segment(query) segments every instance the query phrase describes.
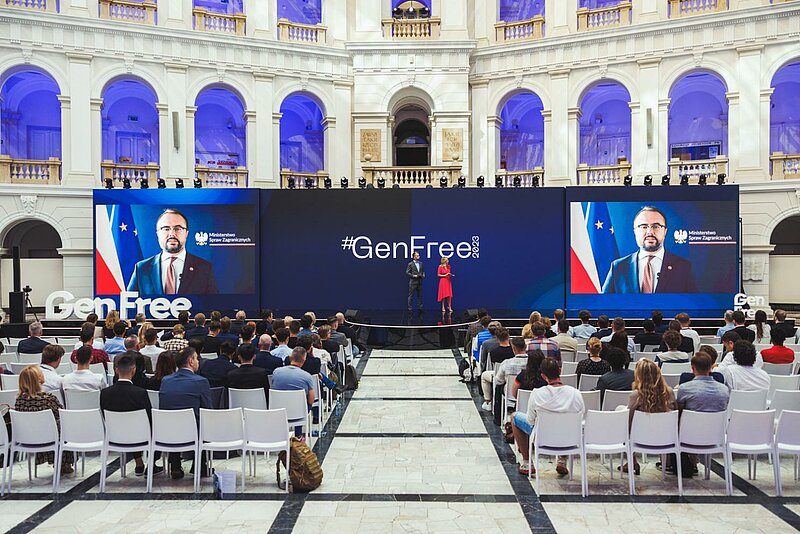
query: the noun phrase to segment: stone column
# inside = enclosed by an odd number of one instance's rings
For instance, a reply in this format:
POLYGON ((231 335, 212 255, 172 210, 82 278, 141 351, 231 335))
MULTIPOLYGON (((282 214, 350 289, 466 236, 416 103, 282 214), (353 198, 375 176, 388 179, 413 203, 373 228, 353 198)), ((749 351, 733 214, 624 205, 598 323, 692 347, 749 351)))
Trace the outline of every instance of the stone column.
POLYGON ((569 123, 569 68, 550 72, 551 80, 551 127, 550 138, 545 137, 545 164, 547 168, 545 179, 549 185, 574 183, 576 168, 575 157, 571 151, 577 140, 577 130, 571 131, 569 123))
POLYGON ((544 120, 543 145, 543 156, 544 160, 542 166, 544 170, 544 181, 543 185, 549 185, 550 172, 548 160, 548 146, 552 141, 553 132, 552 111, 543 109, 541 113, 544 120))
POLYGON ((632 18, 633 24, 640 22, 652 22, 667 18, 667 0, 642 0, 639 2, 633 2, 632 9, 633 9, 632 18))
POLYGON ((490 186, 494 186, 494 181, 498 170, 500 166, 500 146, 501 136, 500 131, 502 123, 502 119, 498 116, 494 115, 487 116, 486 124, 487 140, 486 144, 487 162, 488 167, 485 175, 486 179, 485 183, 490 186))
POLYGON ((95 184, 102 182, 101 169, 100 163, 103 158, 102 148, 103 144, 102 124, 103 120, 102 116, 103 98, 90 99, 90 129, 91 133, 90 137, 91 167, 91 171, 95 184))
POLYGON ((440 148, 438 144, 439 135, 437 122, 435 114, 431 114, 429 117, 429 125, 430 131, 429 150, 430 158, 429 165, 434 166, 443 164, 443 159, 440 148))
MULTIPOLYGON (((738 169, 741 156, 738 152, 741 138, 746 138, 738 129, 744 126, 740 124, 739 107, 739 92, 726 92, 725 95, 728 104, 727 117, 727 125, 723 137, 723 147, 720 153, 728 157, 728 173, 729 181, 736 182, 740 181, 738 169)), ((750 181, 743 175, 741 178, 745 181, 750 181)))
MULTIPOLYGON (((172 28, 187 29, 191 29, 193 25, 193 17, 192 13, 193 5, 193 0, 170 0, 166 2, 162 1, 157 3, 157 22, 159 26, 164 26, 172 28)), ((155 0, 150 0, 155 3, 155 0)))
POLYGON ((248 153, 249 184, 253 187, 268 188, 276 188, 278 175, 275 173, 278 168, 280 145, 279 147, 279 137, 275 137, 273 119, 273 88, 274 74, 257 71, 254 75, 255 95, 255 115, 261 120, 256 120, 253 126, 248 122, 248 137, 247 141, 248 153))
POLYGON ((471 141, 472 145, 470 169, 464 169, 468 177, 468 184, 475 185, 477 177, 482 175, 486 178, 490 176, 492 163, 490 144, 494 143, 493 130, 489 122, 488 80, 478 80, 471 83, 471 126, 472 132, 471 141))
MULTIPOLYGON (((159 123, 159 176, 163 178, 173 177, 170 173, 170 160, 172 152, 172 132, 171 121, 169 115, 169 108, 167 104, 163 103, 156 103, 156 108, 158 113, 159 123)), ((175 179, 182 176, 174 176, 175 179)))
POLYGON ((563 0, 545 0, 545 36, 550 37, 564 35, 577 32, 577 17, 576 15, 577 3, 563 0))
POLYGON ((255 171, 258 166, 259 155, 258 147, 256 143, 258 137, 256 129, 257 121, 257 115, 255 111, 245 110, 243 116, 245 124, 245 151, 246 151, 244 164, 248 170, 248 175, 246 183, 239 183, 240 187, 247 187, 254 183, 255 171))
MULTIPOLYGON (((761 132, 770 132, 771 97, 774 92, 773 88, 760 90, 759 97, 759 119, 761 132)), ((769 134, 765 134, 769 136, 764 140, 759 154, 760 158, 760 162, 759 166, 761 169, 765 180, 771 180, 771 171, 770 162, 771 150, 769 134)))
POLYGON ((629 106, 631 113, 631 132, 629 161, 631 164, 631 174, 634 178, 636 183, 638 183, 637 177, 642 173, 642 164, 646 154, 646 126, 642 124, 644 122, 640 109, 640 102, 629 102, 629 106))
POLYGON ((330 176, 335 176, 339 174, 339 162, 340 160, 337 140, 338 140, 336 129, 337 119, 333 116, 327 116, 323 118, 322 123, 324 144, 323 148, 324 152, 324 170, 328 172, 330 176))
POLYGON ((334 182, 344 176, 351 177, 354 169, 352 151, 338 151, 338 146, 355 146, 353 131, 353 123, 351 115, 353 82, 348 81, 337 81, 333 82, 334 90, 334 112, 336 119, 336 135, 331 141, 331 145, 326 142, 325 151, 337 150, 338 155, 333 165, 327 169, 334 182))
POLYGON ((196 164, 195 159, 196 142, 195 137, 195 117, 198 108, 195 106, 185 106, 185 131, 183 136, 185 148, 184 155, 186 159, 185 170, 186 177, 193 179, 196 164))
POLYGON ((91 76, 91 66, 92 56, 87 54, 68 53, 70 86, 69 87, 69 96, 62 95, 58 97, 61 104, 62 160, 62 184, 77 187, 93 187, 97 182, 100 173, 93 173, 93 166, 95 162, 99 163, 99 159, 93 160, 92 146, 84 141, 92 138, 91 87, 86 82, 91 76))
MULTIPOLYGON (((169 154, 169 160, 162 163, 162 172, 166 163, 167 176, 174 177, 188 177, 193 178, 194 164, 194 128, 186 132, 178 132, 179 146, 175 147, 172 130, 175 125, 180 129, 186 122, 187 99, 186 84, 187 66, 182 64, 166 63, 166 82, 168 112, 167 121, 169 125, 169 134, 166 140, 168 144, 161 148, 161 154, 169 154), (173 123, 172 112, 177 112, 178 116, 177 122, 173 123), (187 166, 188 161, 192 164, 187 166)), ((162 133, 161 139, 165 139, 162 133)))
MULTIPOLYGON (((580 156, 580 126, 579 122, 582 115, 582 110, 578 107, 573 107, 568 109, 568 118, 567 122, 568 138, 567 146, 568 158, 567 177, 562 179, 562 181, 559 185, 564 185, 577 184, 577 170, 578 160, 580 156)), ((552 179, 548 185, 555 185, 552 179)))
POLYGON ((739 58, 737 66, 739 86, 738 99, 730 102, 728 135, 730 135, 728 155, 732 160, 736 156, 736 167, 729 163, 729 167, 735 170, 736 182, 743 182, 769 180, 769 158, 768 160, 770 134, 768 113, 765 124, 762 111, 763 103, 760 84, 760 77, 752 74, 761 72, 761 55, 765 45, 750 45, 737 48, 739 58))
POLYGON ((669 111, 671 103, 671 98, 658 100, 658 138, 659 142, 656 145, 658 153, 658 174, 654 176, 654 182, 661 174, 668 174, 668 163, 670 158, 669 135, 669 111))
POLYGON ((641 60, 637 62, 639 66, 639 127, 635 128, 632 121, 632 164, 640 175, 651 174, 656 177, 662 168, 659 162, 659 155, 663 152, 661 148, 664 141, 660 134, 658 104, 659 106, 659 75, 660 57, 655 59, 641 60), (638 150, 633 148, 638 145, 638 150))
POLYGON ((769 255, 774 249, 776 245, 766 244, 742 244, 742 276, 744 292, 752 296, 763 296, 769 303, 769 255))
POLYGON ((93 272, 93 249, 73 248, 59 248, 58 253, 62 256, 63 274, 63 289, 70 292, 77 298, 94 298, 93 277, 86 274, 93 272))
POLYGON ((382 18, 391 16, 390 2, 386 2, 373 0, 354 0, 355 6, 355 18, 354 33, 358 34, 357 40, 382 39, 382 18))
POLYGON ((276 15, 277 7, 277 2, 270 0, 258 0, 245 3, 245 10, 247 18, 246 23, 246 35, 256 37, 268 39, 277 39, 277 19, 276 15))
POLYGON ((272 182, 271 187, 280 187, 280 122, 283 114, 279 112, 272 112, 272 133, 271 137, 272 155, 272 167, 271 172, 272 182))

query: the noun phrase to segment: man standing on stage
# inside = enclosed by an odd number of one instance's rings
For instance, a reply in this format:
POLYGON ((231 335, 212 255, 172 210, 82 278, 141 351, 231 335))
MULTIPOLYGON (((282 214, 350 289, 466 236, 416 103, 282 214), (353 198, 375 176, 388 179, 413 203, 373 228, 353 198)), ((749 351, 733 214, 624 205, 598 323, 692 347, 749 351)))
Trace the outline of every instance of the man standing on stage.
POLYGON ((408 263, 406 273, 409 278, 409 286, 407 307, 409 314, 412 312, 412 298, 415 291, 417 295, 417 302, 419 315, 422 315, 423 306, 422 303, 422 283, 425 276, 423 265, 420 260, 420 256, 418 252, 414 252, 412 256, 412 261, 408 263))

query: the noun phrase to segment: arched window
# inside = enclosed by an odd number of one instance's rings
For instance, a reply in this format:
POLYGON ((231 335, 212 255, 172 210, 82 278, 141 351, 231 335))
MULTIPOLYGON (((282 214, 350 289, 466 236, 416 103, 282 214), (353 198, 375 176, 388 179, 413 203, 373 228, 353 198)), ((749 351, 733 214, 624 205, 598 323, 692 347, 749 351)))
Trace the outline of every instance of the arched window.
POLYGON ((228 89, 216 87, 203 90, 196 99, 197 110, 195 116, 195 163, 212 169, 233 169, 246 166, 246 125, 244 119, 244 107, 239 97, 228 89))
POLYGON ((595 85, 585 93, 580 103, 581 115, 579 124, 580 130, 580 163, 592 166, 607 166, 616 165, 623 161, 630 161, 631 127, 630 95, 625 87, 617 82, 603 82, 595 85))
POLYGON ((668 141, 669 146, 668 159, 677 159, 682 161, 709 160, 727 154, 728 108, 725 83, 715 74, 703 72, 694 72, 686 75, 679 79, 670 90, 668 141))
POLYGON ((544 151, 544 119, 541 113, 543 109, 542 100, 533 92, 523 92, 510 97, 500 111, 500 117, 502 121, 500 132, 499 168, 514 171, 532 170, 537 167, 543 167, 544 151))
POLYGON ((280 169, 288 169, 295 172, 314 173, 324 169, 324 132, 322 123, 324 115, 320 105, 310 96, 302 94, 294 94, 286 98, 281 105, 280 111, 282 115, 280 122, 280 169))
POLYGON ((7 155, 16 160, 47 160, 52 157, 61 159, 61 107, 58 97, 60 90, 55 81, 48 75, 36 70, 21 70, 7 77, 3 83, 0 93, 0 129, 2 140, 0 147, 2 154, 7 155))
POLYGON ((774 91, 771 97, 770 112, 770 151, 772 163, 771 175, 775 179, 800 177, 800 59, 782 67, 773 77, 771 85, 774 91))

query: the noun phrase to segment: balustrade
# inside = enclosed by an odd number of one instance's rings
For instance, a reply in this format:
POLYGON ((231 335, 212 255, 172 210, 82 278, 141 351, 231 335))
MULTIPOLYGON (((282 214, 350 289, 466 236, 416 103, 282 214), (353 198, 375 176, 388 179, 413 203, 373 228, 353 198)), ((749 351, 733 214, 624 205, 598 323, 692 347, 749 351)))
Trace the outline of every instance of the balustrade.
POLYGON ((143 179, 148 179, 149 183, 154 183, 158 176, 159 168, 159 164, 154 162, 143 165, 139 165, 124 163, 115 163, 109 160, 105 160, 101 162, 101 168, 102 180, 112 179, 115 185, 121 185, 124 179, 129 179, 132 184, 136 184, 143 179))
POLYGON ((539 39, 543 38, 544 24, 545 20, 543 16, 538 15, 530 19, 521 21, 511 22, 501 21, 495 24, 497 42, 517 41, 539 39))
POLYGON ((293 188, 300 189, 316 189, 321 188, 325 178, 329 176, 328 171, 320 170, 315 173, 307 172, 298 172, 285 168, 280 171, 280 187, 285 189, 290 188, 290 184, 293 184, 293 188), (312 187, 307 187, 308 184, 312 187))
POLYGON ((203 182, 203 187, 218 188, 224 188, 247 187, 248 171, 246 167, 238 167, 235 169, 224 169, 210 168, 206 166, 195 165, 195 175, 203 182))
POLYGON ((800 179, 800 154, 785 154, 781 152, 775 152, 770 155, 771 167, 771 177, 773 180, 792 179, 800 179))
POLYGON ((246 17, 243 13, 227 14, 208 11, 206 8, 193 8, 193 13, 196 30, 219 33, 225 33, 239 35, 245 35, 245 25, 246 17))
POLYGON ((157 8, 157 4, 149 1, 142 2, 138 2, 122 0, 99 0, 100 12, 100 18, 145 24, 154 25, 157 8))
POLYGON ((681 160, 674 158, 670 160, 668 164, 671 183, 679 183, 681 176, 686 175, 689 177, 689 184, 697 184, 700 176, 705 174, 709 182, 715 181, 718 174, 728 174, 727 168, 728 160, 727 156, 719 156, 715 158, 703 160, 681 160))
POLYGON ((417 19, 386 19, 382 20, 383 34, 385 38, 402 39, 438 39, 440 34, 440 28, 441 20, 437 17, 417 19))
POLYGON ((728 8, 727 0, 669 0, 669 18, 676 18, 701 14, 726 11, 728 8))
POLYGON ((631 3, 627 1, 616 5, 597 9, 581 8, 577 10, 578 24, 578 31, 588 31, 605 28, 629 25, 631 22, 631 3))
POLYGON ((400 188, 423 188, 427 186, 440 187, 442 178, 444 178, 448 187, 456 183, 461 172, 461 165, 444 165, 442 166, 377 166, 363 167, 364 177, 368 183, 377 187, 380 179, 384 180, 385 187, 390 188, 397 184, 400 188))
POLYGON ((530 170, 509 171, 504 169, 498 169, 495 174, 496 178, 501 178, 503 182, 503 187, 514 187, 514 181, 519 178, 520 187, 537 187, 544 186, 544 171, 542 167, 535 167, 534 169, 530 170))
POLYGON ((56 0, 5 0, 4 6, 13 7, 38 11, 47 12, 57 12, 57 5, 56 0))
POLYGON ((279 40, 284 41, 317 44, 325 44, 327 28, 321 25, 314 25, 292 22, 287 19, 283 18, 278 21, 279 40))
POLYGON ((7 155, 0 155, 0 183, 13 184, 60 185, 61 176, 61 159, 54 157, 44 160, 13 159, 7 155))
POLYGON ((578 178, 578 185, 603 186, 624 185, 624 177, 631 173, 631 163, 625 160, 621 160, 618 164, 614 165, 594 166, 590 166, 587 164, 579 164, 577 168, 578 178))

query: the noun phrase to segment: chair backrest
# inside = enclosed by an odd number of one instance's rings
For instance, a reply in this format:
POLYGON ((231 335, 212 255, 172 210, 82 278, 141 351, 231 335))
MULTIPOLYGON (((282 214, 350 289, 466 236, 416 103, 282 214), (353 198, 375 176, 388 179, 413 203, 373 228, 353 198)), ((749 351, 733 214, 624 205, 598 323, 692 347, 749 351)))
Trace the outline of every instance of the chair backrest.
POLYGON ((10 408, 14 408, 19 391, 17 390, 0 390, 0 405, 7 404, 10 408))
POLYGON ((215 409, 227 409, 225 394, 225 388, 221 386, 219 387, 211 387, 212 407, 215 409))
POLYGON ((767 390, 746 391, 738 390, 732 390, 730 393, 730 398, 728 406, 728 412, 730 413, 735 410, 760 411, 766 409, 767 394, 767 390))
POLYGON ((779 389, 784 390, 800 390, 800 375, 793 375, 789 376, 781 375, 770 375, 770 384, 767 399, 770 400, 774 397, 775 391, 779 389))
POLYGON ((184 444, 198 441, 198 430, 196 418, 193 409, 189 409, 173 410, 164 410, 156 409, 152 410, 153 441, 161 444, 172 445, 184 444))
POLYGON ((719 339, 716 335, 701 335, 699 336, 701 345, 705 344, 709 345, 716 344, 719 339))
MULTIPOLYGON (((105 366, 101 363, 94 363, 96 364, 91 364, 89 365, 89 369, 92 373, 101 375, 105 378, 103 379, 106 380, 106 376, 107 374, 105 366)), ((106 384, 109 385, 111 384, 106 384)))
POLYGON ((720 446, 724 445, 727 419, 727 412, 699 412, 688 410, 684 410, 681 415, 679 423, 679 437, 682 444, 697 446, 720 446))
POLYGON ((578 388, 578 374, 561 374, 561 380, 563 384, 573 386, 571 387, 578 388))
POLYGON ((789 445, 800 446, 800 410, 785 410, 779 415, 775 436, 776 444, 783 445, 789 445))
POLYGON ((0 381, 2 381, 2 386, 3 390, 18 390, 19 386, 19 374, 9 375, 4 374, 0 376, 0 381))
POLYGON ((607 389, 604 391, 602 407, 603 411, 611 411, 615 410, 619 405, 627 407, 632 391, 616 391, 607 389))
POLYGON ((17 358, 18 362, 24 364, 37 364, 41 363, 42 355, 41 353, 34 354, 28 353, 18 353, 17 358))
POLYGON ((638 362, 638 361, 643 359, 647 359, 651 361, 655 361, 656 353, 652 352, 636 352, 634 355, 634 362, 638 362))
POLYGON ((285 408, 265 410, 255 410, 247 408, 243 409, 244 429, 245 440, 249 442, 268 443, 288 441, 290 436, 289 431, 287 413, 285 408))
POLYGON ((786 410, 791 411, 800 411, 800 391, 796 390, 782 390, 780 389, 775 391, 774 396, 769 405, 769 408, 775 410, 775 414, 776 418, 780 417, 781 413, 786 410))
MULTIPOLYGON (((267 405, 266 397, 262 388, 254 389, 244 389, 228 388, 229 398, 229 408, 247 408, 259 410, 267 410, 267 405)), ((273 392, 270 389, 270 394, 273 392)))
POLYGON ((15 410, 10 410, 12 426, 12 441, 16 443, 34 445, 40 445, 54 443, 58 440, 58 432, 53 411, 48 409, 36 412, 19 412, 15 410))
POLYGON ((150 421, 145 410, 140 410, 128 412, 115 412, 104 410, 103 413, 106 429, 106 438, 109 443, 123 446, 136 445, 145 445, 150 442, 151 434, 151 428, 150 421))
MULTIPOLYGON (((0 354, 0 363, 8 364, 17 362, 16 354, 12 354, 4 353, 5 354, 0 354)), ((10 366, 9 369, 10 371, 10 366)))
POLYGON ((794 367, 794 363, 782 364, 775 364, 764 362, 762 369, 766 372, 771 375, 791 375, 794 367))
POLYGON ((151 390, 147 390, 151 405, 151 408, 155 409, 159 409, 160 405, 159 396, 159 391, 151 390))
POLYGON ((561 351, 562 371, 563 373, 563 364, 568 362, 571 363, 576 362, 577 355, 576 351, 571 350, 562 348, 561 351))
POLYGON ((504 393, 505 401, 508 406, 515 406, 516 400, 512 394, 512 386, 514 385, 514 381, 510 380, 506 380, 504 387, 504 393))
POLYGON ((581 394, 585 405, 584 412, 585 413, 589 410, 600 410, 600 391, 589 391, 581 390, 581 394))
POLYGON ((637 411, 634 414, 631 426, 630 435, 630 443, 656 447, 666 447, 672 444, 675 444, 678 438, 678 410, 660 413, 648 413, 637 411))
POLYGON ((238 408, 223 410, 212 410, 200 408, 200 438, 202 442, 225 442, 242 440, 244 437, 243 418, 242 409, 238 408))
POLYGON ((53 345, 57 344, 57 338, 53 336, 42 336, 40 340, 44 341, 49 344, 53 344, 53 345))
POLYGON ((588 445, 609 445, 626 443, 628 438, 628 427, 629 411, 627 409, 616 411, 605 411, 589 410, 586 412, 584 425, 584 443, 588 445))
POLYGON ((644 345, 643 348, 643 352, 654 352, 658 351, 659 347, 659 345, 644 345))
POLYGON ((581 374, 579 382, 579 389, 582 391, 590 391, 594 390, 597 386, 598 381, 601 375, 593 375, 583 373, 585 374, 581 374))
POLYGON ((578 350, 576 356, 575 361, 580 361, 589 357, 589 352, 586 350, 578 350))
POLYGON ((60 345, 66 346, 70 346, 69 352, 71 352, 76 344, 79 340, 79 337, 75 336, 57 336, 57 340, 60 345))
POLYGON ((774 437, 773 435, 775 410, 745 411, 737 409, 732 412, 727 430, 727 438, 729 444, 743 445, 764 445, 771 444, 774 437))
POLYGON ((70 409, 59 409, 60 422, 61 442, 83 443, 102 442, 105 437, 105 429, 100 409, 80 409, 76 410, 70 409))
POLYGON ((671 388, 678 386, 680 381, 680 374, 671 374, 661 373, 667 385, 671 388))
POLYGON ((69 410, 85 410, 100 409, 100 391, 88 391, 69 389, 65 389, 64 393, 66 408, 69 410))
POLYGON ((9 364, 11 372, 15 374, 15 375, 19 375, 24 369, 32 365, 35 365, 35 363, 25 363, 11 362, 9 364))
POLYGON ((537 448, 563 448, 580 446, 582 442, 582 425, 583 413, 558 413, 543 411, 537 413, 535 439, 535 444, 537 448))
POLYGON ((200 356, 201 359, 209 360, 212 359, 216 359, 218 355, 215 353, 201 353, 200 356))
POLYGON ((307 416, 308 410, 307 398, 305 392, 302 390, 283 391, 270 389, 269 394, 269 406, 273 409, 285 408, 287 417, 289 421, 301 419, 307 416))
POLYGON ((562 358, 561 374, 575 374, 576 372, 578 363, 573 361, 564 361, 562 358))
POLYGON ((531 390, 520 389, 517 391, 516 406, 516 410, 528 411, 527 409, 531 393, 531 390))
POLYGON ((691 363, 674 363, 664 362, 661 367, 662 374, 677 374, 679 375, 684 372, 691 372, 691 363))

